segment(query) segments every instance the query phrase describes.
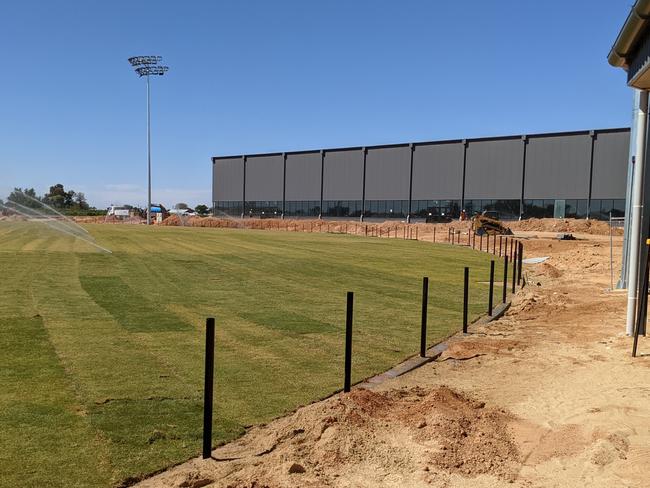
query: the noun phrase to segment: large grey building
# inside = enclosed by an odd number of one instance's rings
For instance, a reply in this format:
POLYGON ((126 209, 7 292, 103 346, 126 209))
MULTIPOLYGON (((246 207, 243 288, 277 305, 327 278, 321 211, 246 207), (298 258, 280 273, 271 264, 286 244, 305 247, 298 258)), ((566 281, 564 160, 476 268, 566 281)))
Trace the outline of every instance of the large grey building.
POLYGON ((629 145, 629 128, 612 129, 410 143, 389 145, 213 157, 213 202, 215 213, 242 216, 259 216, 379 218, 425 218, 429 215, 443 214, 456 217, 463 208, 470 214, 486 210, 496 210, 510 218, 547 217, 607 218, 610 212, 617 217, 624 214, 629 145))

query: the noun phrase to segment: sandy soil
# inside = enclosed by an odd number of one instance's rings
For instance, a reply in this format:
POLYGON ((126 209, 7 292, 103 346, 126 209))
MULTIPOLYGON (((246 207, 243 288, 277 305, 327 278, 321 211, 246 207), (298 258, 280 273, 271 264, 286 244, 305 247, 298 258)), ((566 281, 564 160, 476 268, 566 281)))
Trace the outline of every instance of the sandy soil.
MULTIPOLYGON (((173 214, 161 223, 165 226, 220 227, 242 228, 264 230, 284 230, 288 231, 344 233, 376 237, 406 238, 432 241, 435 227, 436 233, 436 242, 446 242, 452 239, 450 231, 455 233, 454 242, 466 243, 468 231, 471 227, 470 221, 435 224, 414 223, 410 224, 397 220, 379 222, 373 221, 361 223, 356 220, 347 221, 343 220, 287 219, 241 219, 214 217, 180 217, 173 214)), ((533 218, 520 221, 506 222, 506 226, 516 233, 533 231, 556 233, 573 233, 588 235, 609 235, 609 222, 580 219, 537 219, 533 218)), ((613 228, 613 235, 622 235, 622 228, 613 228)))
POLYGON ((609 245, 601 240, 561 241, 538 239, 526 243, 527 256, 551 256, 544 264, 525 267, 529 285, 516 296, 508 313, 501 319, 450 339, 448 349, 439 359, 401 377, 385 382, 371 390, 357 389, 308 406, 264 426, 252 427, 243 438, 213 451, 213 460, 195 459, 138 484, 142 487, 194 487, 205 486, 239 488, 324 487, 479 487, 515 486, 572 487, 648 486, 650 447, 650 339, 640 341, 641 358, 630 358, 631 340, 623 335, 625 293, 609 292, 609 245))

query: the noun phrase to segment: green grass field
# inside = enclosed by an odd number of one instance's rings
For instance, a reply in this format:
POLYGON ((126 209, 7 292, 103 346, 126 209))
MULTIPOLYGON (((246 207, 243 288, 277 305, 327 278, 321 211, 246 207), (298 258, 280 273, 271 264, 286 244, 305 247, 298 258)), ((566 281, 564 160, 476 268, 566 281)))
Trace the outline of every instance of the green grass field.
POLYGON ((204 321, 207 316, 216 316, 215 442, 223 442, 242 434, 246 425, 263 422, 342 388, 345 295, 347 290, 355 291, 353 382, 382 371, 418 351, 422 276, 430 276, 429 343, 435 343, 461 327, 463 266, 471 266, 471 317, 486 311, 490 255, 459 247, 421 242, 335 235, 220 229, 102 225, 86 226, 98 243, 111 249, 113 254, 99 253, 87 244, 37 223, 0 223, 0 409, 0 486, 110 486, 198 455, 201 448, 204 321))

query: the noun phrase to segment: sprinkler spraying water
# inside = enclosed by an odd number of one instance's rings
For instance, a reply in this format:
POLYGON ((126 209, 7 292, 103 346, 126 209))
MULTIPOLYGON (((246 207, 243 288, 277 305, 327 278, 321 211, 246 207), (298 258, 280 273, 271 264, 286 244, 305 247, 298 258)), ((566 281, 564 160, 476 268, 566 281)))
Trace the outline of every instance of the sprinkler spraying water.
POLYGON ((39 209, 31 207, 28 207, 10 199, 6 204, 0 204, 0 206, 23 217, 28 221, 42 223, 52 229, 80 240, 103 252, 112 253, 112 251, 96 243, 90 234, 83 228, 71 219, 63 215, 50 207, 31 197, 22 193, 22 195, 38 204, 43 208, 39 209), (51 213, 47 213, 44 209, 48 209, 51 213))

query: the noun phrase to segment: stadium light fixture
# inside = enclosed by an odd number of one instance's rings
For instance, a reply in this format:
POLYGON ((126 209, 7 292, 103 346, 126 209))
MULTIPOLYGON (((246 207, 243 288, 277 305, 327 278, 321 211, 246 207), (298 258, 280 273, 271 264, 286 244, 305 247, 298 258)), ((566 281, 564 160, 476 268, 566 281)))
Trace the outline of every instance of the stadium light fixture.
POLYGON ((150 123, 151 119, 150 114, 150 76, 162 76, 170 69, 166 66, 158 65, 162 60, 162 56, 136 56, 127 59, 133 68, 134 66, 134 71, 141 77, 146 76, 147 82, 147 147, 148 169, 148 187, 147 210, 146 214, 147 220, 147 225, 151 225, 151 136, 150 123))

